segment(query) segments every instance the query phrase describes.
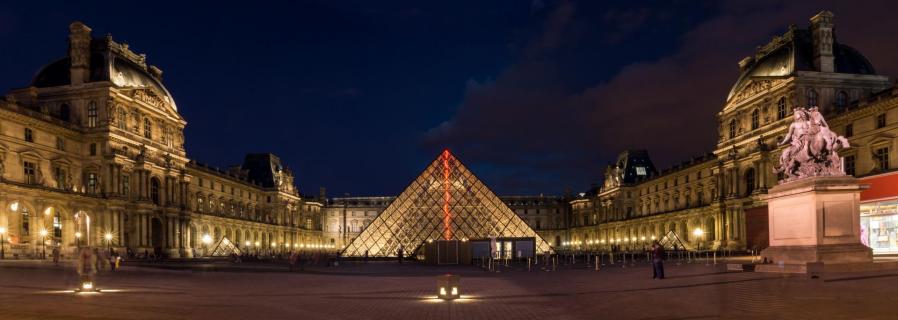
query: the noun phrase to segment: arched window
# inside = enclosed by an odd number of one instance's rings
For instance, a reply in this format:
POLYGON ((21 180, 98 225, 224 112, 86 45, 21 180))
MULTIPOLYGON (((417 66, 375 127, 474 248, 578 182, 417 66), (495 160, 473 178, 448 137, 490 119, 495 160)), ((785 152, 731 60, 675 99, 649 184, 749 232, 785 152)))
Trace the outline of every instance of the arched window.
POLYGON ((782 119, 786 117, 786 99, 783 97, 781 97, 778 102, 777 107, 777 119, 782 119))
POLYGON ((60 107, 59 118, 65 121, 71 121, 70 116, 71 112, 70 107, 66 104, 62 104, 60 107))
POLYGON ((160 203, 160 197, 159 193, 160 185, 159 179, 155 177, 152 177, 150 183, 150 195, 151 199, 154 204, 159 205, 160 203))
POLYGON ((752 130, 758 129, 759 127, 760 122, 759 119, 759 111, 758 109, 754 109, 751 115, 751 126, 752 130))
POLYGON ((145 118, 144 121, 144 137, 150 139, 152 139, 152 124, 149 118, 145 118))
POLYGON ((93 128, 97 126, 98 118, 97 107, 95 102, 91 101, 88 105, 87 112, 87 121, 88 119, 87 125, 89 128, 93 128))
POLYGON ((203 198, 201 197, 197 197, 197 211, 199 212, 203 212, 203 198))
POLYGON ((807 94, 807 107, 819 106, 818 105, 818 93, 813 89, 808 89, 807 94))
POLYGON ((729 138, 732 139, 736 137, 736 120, 734 119, 732 119, 729 124, 729 138))
POLYGON ((836 96, 835 99, 835 106, 837 110, 842 110, 847 107, 848 100, 848 96, 846 92, 844 91, 839 91, 836 96))

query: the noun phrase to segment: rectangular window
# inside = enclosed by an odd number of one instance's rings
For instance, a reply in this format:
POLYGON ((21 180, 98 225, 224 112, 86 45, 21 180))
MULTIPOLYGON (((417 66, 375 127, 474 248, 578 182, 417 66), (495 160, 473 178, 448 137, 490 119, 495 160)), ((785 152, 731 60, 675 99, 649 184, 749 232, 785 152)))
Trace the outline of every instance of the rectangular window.
POLYGON ((97 193, 97 189, 98 185, 97 176, 95 173, 89 173, 88 175, 87 184, 88 192, 91 193, 97 193))
POLYGON ((846 137, 850 137, 853 136, 853 124, 849 124, 845 126, 845 132, 844 136, 846 137))
POLYGON ((89 151, 90 156, 96 156, 97 152, 97 146, 95 143, 91 143, 89 147, 90 150, 89 151))
POLYGON ((54 170, 54 174, 57 185, 57 188, 62 189, 66 188, 66 176, 65 171, 63 168, 57 167, 54 170))
POLYGON ((855 176, 856 173, 855 168, 855 156, 851 155, 844 157, 844 163, 843 167, 845 174, 853 176, 855 176))
POLYGON ((702 206, 703 204, 703 193, 702 191, 698 191, 696 194, 696 205, 698 206, 702 206))
POLYGON ((33 130, 29 128, 25 128, 24 131, 24 137, 25 141, 30 142, 34 142, 34 135, 33 130))
POLYGON ((883 114, 878 115, 876 119, 876 128, 884 128, 886 125, 886 114, 883 113, 883 114))
POLYGON ((26 161, 23 164, 24 175, 25 179, 25 183, 29 184, 33 184, 37 183, 36 176, 36 167, 35 163, 26 161))
POLYGON ((98 119, 97 108, 95 102, 91 102, 88 107, 87 114, 88 112, 87 118, 88 116, 88 124, 87 124, 89 128, 93 128, 97 126, 98 119))
POLYGON ((65 140, 62 138, 61 137, 57 137, 56 140, 56 146, 57 150, 64 151, 65 151, 65 140))
POLYGON ((118 127, 123 130, 127 130, 127 121, 125 109, 121 108, 119 110, 118 120, 117 118, 118 123, 118 127))
POLYGON ((889 151, 887 147, 881 148, 875 150, 875 156, 879 170, 885 171, 889 169, 889 151))

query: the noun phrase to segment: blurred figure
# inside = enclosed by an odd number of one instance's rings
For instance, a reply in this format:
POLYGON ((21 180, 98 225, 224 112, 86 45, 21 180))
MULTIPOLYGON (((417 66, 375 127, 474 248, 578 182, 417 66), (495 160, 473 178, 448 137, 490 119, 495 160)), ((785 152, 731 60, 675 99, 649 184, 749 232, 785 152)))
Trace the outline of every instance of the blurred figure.
POLYGON ((664 279, 663 259, 664 253, 664 249, 662 245, 656 240, 652 243, 651 251, 652 255, 653 273, 653 279, 664 279))

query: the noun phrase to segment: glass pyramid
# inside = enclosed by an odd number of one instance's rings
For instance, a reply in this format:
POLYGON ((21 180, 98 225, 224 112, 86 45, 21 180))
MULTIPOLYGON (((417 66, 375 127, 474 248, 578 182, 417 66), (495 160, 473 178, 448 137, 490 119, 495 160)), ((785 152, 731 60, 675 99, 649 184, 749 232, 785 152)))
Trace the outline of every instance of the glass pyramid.
POLYGON ((401 247, 406 255, 412 255, 424 242, 443 239, 450 240, 467 240, 496 238, 534 238, 536 253, 548 253, 552 250, 548 243, 533 230, 446 149, 363 231, 344 249, 343 255, 358 257, 364 256, 379 257, 397 256, 401 247))

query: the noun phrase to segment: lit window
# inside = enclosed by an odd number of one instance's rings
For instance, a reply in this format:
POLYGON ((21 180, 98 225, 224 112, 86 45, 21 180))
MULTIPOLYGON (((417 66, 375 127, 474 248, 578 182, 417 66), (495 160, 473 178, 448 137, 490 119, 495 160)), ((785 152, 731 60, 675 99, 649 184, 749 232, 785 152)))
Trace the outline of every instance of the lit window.
POLYGON ((118 123, 118 127, 123 130, 127 130, 127 119, 126 112, 124 108, 119 108, 118 113, 118 120, 117 118, 118 123))
POLYGON ((97 174, 95 173, 89 173, 88 176, 88 182, 87 180, 88 188, 88 192, 91 193, 97 193, 98 185, 97 174))
POLYGON ((145 118, 144 121, 144 137, 148 139, 152 139, 152 125, 151 121, 147 118, 145 118))
POLYGON ((95 102, 91 101, 88 106, 87 111, 87 117, 88 121, 87 126, 90 128, 96 127, 98 118, 97 107, 95 102))
POLYGON ((734 119, 732 119, 729 124, 729 138, 732 139, 736 137, 736 120, 734 119))

